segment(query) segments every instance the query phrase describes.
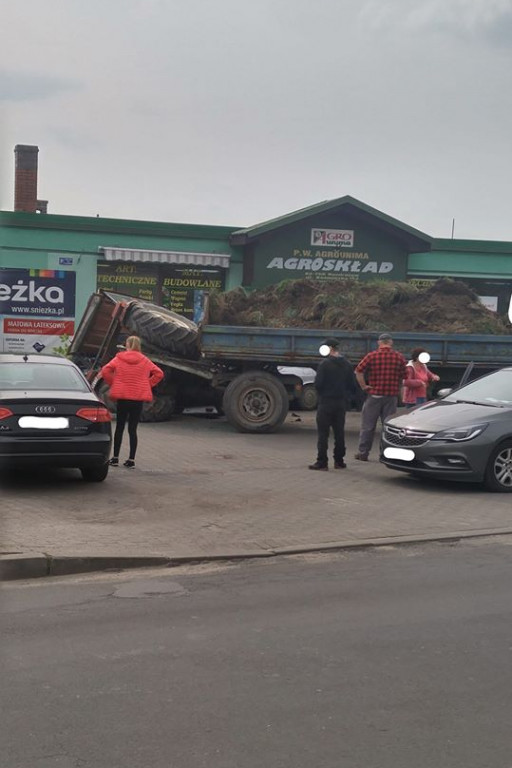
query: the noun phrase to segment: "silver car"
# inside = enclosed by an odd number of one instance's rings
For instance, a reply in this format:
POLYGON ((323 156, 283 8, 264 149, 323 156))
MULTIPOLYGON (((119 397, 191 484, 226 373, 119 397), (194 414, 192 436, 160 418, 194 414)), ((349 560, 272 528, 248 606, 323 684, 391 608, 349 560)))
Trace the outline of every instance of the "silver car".
POLYGON ((414 475, 458 481, 483 482, 489 490, 497 492, 512 492, 512 367, 507 367, 480 378, 450 393, 440 400, 429 402, 386 421, 382 432, 380 460, 389 468, 410 473, 414 475))

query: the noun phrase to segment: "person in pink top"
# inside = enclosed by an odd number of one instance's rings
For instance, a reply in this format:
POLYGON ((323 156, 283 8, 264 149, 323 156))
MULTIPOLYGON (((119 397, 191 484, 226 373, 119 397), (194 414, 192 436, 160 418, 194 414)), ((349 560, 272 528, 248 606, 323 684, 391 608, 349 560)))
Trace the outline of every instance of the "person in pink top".
POLYGON ((423 348, 414 348, 411 353, 411 360, 407 363, 406 370, 406 374, 403 382, 402 399, 404 405, 411 407, 426 402, 427 398, 427 390, 428 386, 431 381, 439 381, 439 377, 428 369, 426 364, 421 362, 419 358, 421 354, 427 351, 423 348))
POLYGON ((107 364, 101 369, 101 375, 110 388, 109 394, 111 399, 117 401, 117 420, 114 438, 113 456, 108 464, 115 467, 119 466, 119 456, 125 426, 128 422, 129 442, 130 446, 129 457, 124 463, 124 467, 131 468, 135 467, 135 457, 138 443, 137 430, 144 402, 151 402, 153 398, 152 390, 162 379, 164 375, 163 371, 141 352, 141 342, 139 336, 129 336, 126 341, 126 350, 120 352, 107 364))

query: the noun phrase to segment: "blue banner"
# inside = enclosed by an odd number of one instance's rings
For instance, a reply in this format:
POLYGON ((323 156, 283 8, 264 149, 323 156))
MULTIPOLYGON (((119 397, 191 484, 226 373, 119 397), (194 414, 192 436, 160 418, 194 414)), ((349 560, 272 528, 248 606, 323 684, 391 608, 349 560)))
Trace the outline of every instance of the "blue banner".
POLYGON ((0 315, 17 316, 28 316, 73 318, 75 314, 76 273, 72 271, 4 269, 0 269, 0 315))

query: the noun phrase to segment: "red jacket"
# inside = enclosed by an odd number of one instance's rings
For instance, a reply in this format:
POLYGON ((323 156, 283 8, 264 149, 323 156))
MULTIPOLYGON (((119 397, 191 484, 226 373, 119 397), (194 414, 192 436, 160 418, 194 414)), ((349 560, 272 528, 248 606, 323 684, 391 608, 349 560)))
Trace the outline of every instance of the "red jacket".
POLYGON ((416 368, 411 360, 406 367, 406 374, 403 383, 402 398, 403 404, 415 404, 418 397, 427 397, 427 387, 430 381, 436 380, 435 375, 429 370, 425 364, 419 363, 416 368))
POLYGON ((110 397, 114 400, 130 400, 150 402, 153 398, 151 389, 158 384, 164 376, 163 371, 139 351, 133 350, 127 350, 118 353, 111 361, 102 368, 101 375, 110 388, 110 397))

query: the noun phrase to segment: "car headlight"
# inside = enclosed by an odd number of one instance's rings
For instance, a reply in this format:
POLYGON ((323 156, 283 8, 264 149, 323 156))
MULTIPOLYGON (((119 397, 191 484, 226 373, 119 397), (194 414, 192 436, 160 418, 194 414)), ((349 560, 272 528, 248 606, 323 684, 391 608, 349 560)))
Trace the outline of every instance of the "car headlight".
POLYGON ((480 434, 487 428, 488 424, 482 424, 463 426, 445 430, 436 434, 430 439, 435 440, 440 440, 450 442, 458 442, 467 441, 473 439, 480 434))

